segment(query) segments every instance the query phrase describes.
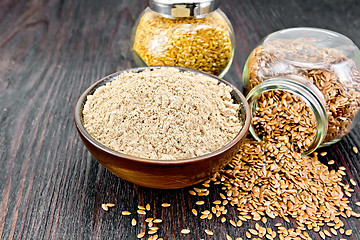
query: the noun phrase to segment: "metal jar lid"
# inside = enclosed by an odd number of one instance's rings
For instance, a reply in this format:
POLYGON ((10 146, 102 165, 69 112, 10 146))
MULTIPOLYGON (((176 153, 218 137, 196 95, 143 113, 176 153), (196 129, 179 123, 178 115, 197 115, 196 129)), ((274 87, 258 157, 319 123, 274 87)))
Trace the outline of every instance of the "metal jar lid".
POLYGON ((179 17, 186 17, 203 16, 217 9, 220 4, 220 0, 162 0, 148 0, 150 8, 154 11, 166 17, 174 18, 179 17))

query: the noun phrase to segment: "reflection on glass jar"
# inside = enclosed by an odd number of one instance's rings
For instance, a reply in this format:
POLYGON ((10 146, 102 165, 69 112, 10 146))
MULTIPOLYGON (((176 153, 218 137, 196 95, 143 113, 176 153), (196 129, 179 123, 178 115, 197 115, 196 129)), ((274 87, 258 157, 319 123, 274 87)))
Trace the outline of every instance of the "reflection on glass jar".
MULTIPOLYGON (((248 98, 251 102, 254 112, 257 105, 257 100, 260 95, 269 90, 284 90, 295 94, 308 104, 317 118, 316 125, 318 131, 313 141, 313 145, 309 148, 308 153, 314 151, 317 147, 331 144, 338 141, 350 131, 360 108, 360 74, 359 70, 360 52, 357 46, 348 38, 340 34, 327 30, 312 28, 294 28, 275 32, 266 37, 250 55, 244 68, 243 83, 248 92, 248 98)), ((255 131, 251 128, 252 134, 256 135, 255 131)))
POLYGON ((192 3, 182 3, 182 1, 172 1, 150 0, 148 7, 139 17, 133 29, 131 42, 132 50, 136 63, 140 66, 176 66, 196 69, 223 77, 228 70, 231 64, 234 53, 234 41, 233 30, 231 24, 225 15, 218 7, 219 1, 210 0, 202 1, 195 1, 192 3))

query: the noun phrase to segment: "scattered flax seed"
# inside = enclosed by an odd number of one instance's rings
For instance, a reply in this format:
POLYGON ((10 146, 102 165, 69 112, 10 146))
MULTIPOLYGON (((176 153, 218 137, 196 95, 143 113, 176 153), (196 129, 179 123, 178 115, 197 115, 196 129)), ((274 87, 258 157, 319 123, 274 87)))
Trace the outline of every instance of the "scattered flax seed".
POLYGON ((132 219, 131 224, 133 226, 135 226, 137 223, 136 219, 132 219))
POLYGON ((227 233, 226 235, 226 240, 233 240, 227 233))
POLYGON ((325 229, 323 231, 325 234, 326 235, 330 237, 332 236, 330 232, 325 229))
POLYGON ((198 214, 196 209, 192 209, 192 212, 196 217, 198 214))
POLYGON ((146 208, 140 205, 139 204, 138 209, 142 210, 146 210, 146 208))
POLYGON ((160 219, 154 219, 154 221, 152 222, 156 223, 160 223, 164 220, 160 219))
POLYGON ((221 201, 219 200, 217 200, 212 203, 216 205, 222 204, 221 203, 221 201))
POLYGON ((127 211, 122 211, 122 215, 128 216, 126 215, 131 215, 131 212, 127 211))
POLYGON ((203 213, 200 217, 200 219, 207 219, 208 217, 208 215, 204 214, 203 213))
POLYGON ((189 234, 190 232, 190 230, 188 229, 182 229, 181 232, 183 234, 189 234))
POLYGON ((199 205, 204 205, 205 202, 203 201, 198 201, 194 204, 199 205))
POLYGON ((150 230, 149 229, 148 234, 154 234, 158 231, 156 230, 150 230))
POLYGON ((332 165, 336 162, 334 160, 330 160, 328 163, 330 165, 332 165))
POLYGON ((358 152, 357 146, 356 148, 355 146, 352 148, 353 152, 357 154, 358 152))
POLYGON ((101 206, 103 210, 108 211, 108 206, 106 204, 102 204, 101 206))
POLYGON ((352 230, 348 229, 350 230, 346 230, 345 233, 345 235, 350 236, 352 234, 352 230))
POLYGON ((254 229, 250 229, 248 230, 251 234, 256 235, 258 235, 258 231, 257 231, 254 229))
POLYGON ((320 155, 322 156, 326 156, 327 154, 327 152, 321 152, 320 155))
POLYGON ((211 231, 207 229, 204 230, 207 235, 211 235, 211 237, 214 233, 211 231))
POLYGON ((342 234, 342 236, 345 232, 346 231, 342 228, 339 229, 340 234, 342 234))
POLYGON ((360 206, 360 202, 358 202, 354 203, 358 206, 360 206))
POLYGON ((262 219, 261 219, 264 224, 266 224, 267 220, 267 218, 266 217, 262 217, 262 219))
POLYGON ((168 203, 162 203, 162 205, 161 206, 165 208, 168 207, 170 207, 172 205, 168 203))
POLYGON ((146 218, 145 221, 146 222, 148 223, 153 221, 153 218, 146 218))
POLYGON ((326 237, 323 231, 320 231, 319 234, 322 239, 325 239, 326 237))
POLYGON ((108 208, 109 207, 110 208, 115 206, 115 204, 111 203, 108 203, 106 204, 108 208))
POLYGON ((352 179, 350 179, 350 183, 354 186, 356 186, 357 185, 355 181, 352 179))
POLYGON ((137 238, 141 238, 145 236, 145 232, 142 232, 138 234, 137 237, 137 238))
POLYGON ((148 212, 150 209, 150 204, 146 204, 146 205, 145 207, 148 212))
POLYGON ((146 213, 144 210, 141 209, 137 210, 137 212, 138 214, 145 215, 146 213))
POLYGON ((196 194, 196 192, 192 190, 189 190, 190 195, 191 195, 195 196, 196 194))
POLYGON ((222 216, 221 221, 223 224, 226 220, 226 218, 224 217, 223 218, 222 216))
POLYGON ((230 219, 230 224, 234 226, 235 227, 237 227, 237 225, 235 221, 231 220, 230 219))
POLYGON ((246 236, 247 238, 251 238, 251 234, 248 232, 246 232, 246 236))
POLYGON ((337 231, 333 228, 330 228, 331 233, 335 235, 337 235, 337 231))

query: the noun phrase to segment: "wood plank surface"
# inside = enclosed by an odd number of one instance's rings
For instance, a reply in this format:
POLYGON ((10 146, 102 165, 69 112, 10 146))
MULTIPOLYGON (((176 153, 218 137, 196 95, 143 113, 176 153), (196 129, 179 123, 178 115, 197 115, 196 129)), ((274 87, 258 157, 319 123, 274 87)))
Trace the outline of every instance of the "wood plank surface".
MULTIPOLYGON (((129 41, 132 27, 137 17, 148 4, 143 0, 0 0, 0 239, 136 239, 136 235, 145 229, 144 218, 149 217, 163 218, 164 222, 159 225, 159 235, 165 239, 226 239, 225 234, 246 238, 244 233, 255 225, 253 221, 246 222, 241 228, 234 228, 229 222, 221 223, 220 219, 202 220, 192 214, 190 209, 195 208, 199 211, 209 208, 211 202, 219 198, 220 187, 211 186, 209 197, 193 197, 188 192, 190 188, 175 190, 157 190, 140 187, 116 177, 99 164, 84 147, 76 131, 73 119, 74 106, 81 93, 94 82, 108 74, 135 66, 131 56, 129 41), (145 217, 135 214, 138 205, 145 206, 148 202, 152 208, 145 217), (107 213, 101 207, 101 203, 116 203, 107 213), (189 228, 192 232, 187 235, 179 234, 182 228, 189 228), (204 206, 196 206, 195 202, 202 199, 206 202, 204 206), (122 216, 123 209, 132 212, 132 216, 122 216), (213 230, 214 236, 207 236, 205 229, 213 230), (131 226, 132 217, 138 220, 137 226, 131 226), (160 207, 163 202, 172 204, 167 208, 160 207)), ((356 0, 333 1, 329 0, 283 0, 277 1, 223 0, 221 8, 228 16, 235 30, 236 50, 233 65, 224 78, 240 88, 243 67, 247 57, 260 40, 268 34, 280 29, 301 26, 319 27, 339 32, 347 36, 360 46, 360 2, 356 0)), ((350 204, 358 213, 360 209, 353 204, 360 200, 360 154, 353 153, 352 146, 360 147, 360 124, 356 124, 350 134, 332 146, 321 150, 329 152, 322 160, 336 159, 336 164, 330 167, 346 166, 346 182, 351 178, 357 183, 350 204)), ((346 239, 360 239, 360 222, 358 218, 344 219, 345 227, 354 230, 346 239)), ((229 206, 227 218, 236 220, 237 216, 236 209, 229 206)), ((264 225, 274 229, 274 224, 283 220, 277 219, 264 225)), ((310 237, 320 239, 319 235, 309 230, 310 237)), ((292 223, 283 223, 290 228, 292 223)))

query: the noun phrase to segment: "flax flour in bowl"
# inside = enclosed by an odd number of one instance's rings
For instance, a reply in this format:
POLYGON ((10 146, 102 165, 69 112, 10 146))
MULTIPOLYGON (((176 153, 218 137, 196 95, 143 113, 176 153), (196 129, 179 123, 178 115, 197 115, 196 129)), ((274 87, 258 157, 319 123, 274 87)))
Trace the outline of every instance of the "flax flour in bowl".
POLYGON ((92 86, 80 97, 75 112, 75 122, 83 141, 95 158, 113 173, 129 181, 140 185, 158 188, 177 188, 194 184, 204 179, 224 166, 236 153, 249 127, 250 119, 247 102, 241 92, 224 80, 200 71, 174 67, 147 67, 127 70, 112 75, 99 81, 92 86))

